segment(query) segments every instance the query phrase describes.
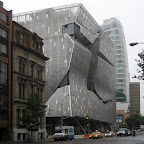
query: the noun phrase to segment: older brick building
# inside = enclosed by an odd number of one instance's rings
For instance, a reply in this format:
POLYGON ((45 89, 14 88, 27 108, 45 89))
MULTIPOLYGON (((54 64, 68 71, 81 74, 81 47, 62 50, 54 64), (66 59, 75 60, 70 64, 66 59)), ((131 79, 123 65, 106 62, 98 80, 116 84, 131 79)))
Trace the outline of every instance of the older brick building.
MULTIPOLYGON (((20 117, 22 117, 27 103, 27 98, 31 95, 32 95, 36 92, 37 92, 41 100, 43 106, 45 106, 45 61, 49 59, 48 58, 44 56, 42 47, 43 47, 42 37, 41 39, 36 33, 33 33, 25 28, 19 24, 15 22, 13 22, 13 30, 12 28, 13 36, 13 41, 12 39, 13 44, 12 48, 13 64, 13 71, 12 75, 13 81, 13 92, 12 90, 13 96, 12 100, 13 108, 13 118, 12 116, 13 122, 12 121, 13 129, 13 140, 15 141, 22 140, 26 140, 28 136, 28 133, 26 129, 22 129, 18 126, 21 124, 20 117)), ((45 117, 41 118, 41 123, 39 127, 39 131, 35 133, 34 132, 33 138, 37 140, 38 139, 47 137, 46 136, 46 126, 45 117)))
POLYGON ((125 111, 123 110, 117 110, 116 113, 116 121, 117 125, 121 125, 125 124, 125 119, 129 117, 131 115, 129 113, 125 113, 125 111))
POLYGON ((6 9, 3 7, 3 4, 0 0, 0 141, 3 135, 4 136, 8 139, 10 140, 11 138, 11 47, 12 29, 12 11, 10 11, 6 9))

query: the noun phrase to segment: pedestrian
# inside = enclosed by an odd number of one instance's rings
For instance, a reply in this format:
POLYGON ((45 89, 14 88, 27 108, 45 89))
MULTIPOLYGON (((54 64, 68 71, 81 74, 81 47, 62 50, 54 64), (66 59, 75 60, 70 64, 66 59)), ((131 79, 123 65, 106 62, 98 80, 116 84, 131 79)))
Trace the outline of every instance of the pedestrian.
POLYGON ((128 136, 128 131, 129 130, 125 129, 125 136, 128 136))
POLYGON ((135 130, 133 130, 133 136, 135 136, 135 130))

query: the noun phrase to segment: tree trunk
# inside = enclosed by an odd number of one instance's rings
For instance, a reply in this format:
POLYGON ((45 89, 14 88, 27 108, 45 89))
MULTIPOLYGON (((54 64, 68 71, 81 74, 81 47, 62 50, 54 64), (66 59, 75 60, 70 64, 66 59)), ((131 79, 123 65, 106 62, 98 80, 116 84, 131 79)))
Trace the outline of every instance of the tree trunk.
POLYGON ((31 142, 32 140, 32 130, 31 132, 31 142))

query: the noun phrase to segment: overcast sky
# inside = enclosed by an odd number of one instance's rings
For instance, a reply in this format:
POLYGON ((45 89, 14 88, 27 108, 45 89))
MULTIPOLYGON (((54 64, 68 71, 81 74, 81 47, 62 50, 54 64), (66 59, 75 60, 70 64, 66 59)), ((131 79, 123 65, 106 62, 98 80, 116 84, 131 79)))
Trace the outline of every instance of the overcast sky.
MULTIPOLYGON (((136 72, 137 67, 136 64, 135 59, 138 59, 137 54, 143 49, 144 45, 140 44, 136 46, 132 47, 129 46, 129 43, 134 42, 144 42, 144 0, 39 0, 1 0, 4 2, 4 6, 9 9, 13 10, 13 14, 18 13, 36 10, 53 7, 76 3, 82 3, 83 5, 89 12, 97 22, 100 26, 102 24, 104 19, 108 19, 109 18, 114 17, 118 18, 121 22, 123 26, 125 35, 127 48, 128 56, 129 67, 130 77, 130 81, 139 81, 131 78, 136 72)), ((144 116, 144 97, 143 99, 144 93, 142 91, 142 87, 144 92, 144 86, 143 82, 141 82, 141 112, 144 116)))

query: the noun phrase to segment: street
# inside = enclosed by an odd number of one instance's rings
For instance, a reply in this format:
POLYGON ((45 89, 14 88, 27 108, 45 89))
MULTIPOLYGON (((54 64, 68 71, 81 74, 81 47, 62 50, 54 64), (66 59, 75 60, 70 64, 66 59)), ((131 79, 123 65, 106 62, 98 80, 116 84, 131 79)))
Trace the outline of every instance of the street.
POLYGON ((116 137, 104 137, 101 139, 89 139, 87 138, 83 139, 85 138, 71 140, 63 141, 58 141, 56 142, 52 141, 47 143, 52 144, 144 144, 144 131, 140 131, 142 132, 137 132, 135 137, 131 136, 125 137, 120 137, 114 136, 116 137))
MULTIPOLYGON (((79 138, 72 140, 62 141, 58 141, 56 142, 51 139, 47 139, 46 141, 42 141, 32 142, 33 143, 32 144, 36 143, 43 144, 144 144, 144 131, 140 131, 142 132, 137 132, 135 137, 131 136, 125 137, 116 137, 118 136, 110 137, 104 137, 101 139, 95 139, 83 138, 79 138)), ((6 143, 12 144, 16 143, 17 144, 23 144, 27 142, 8 142, 6 143)), ((32 143, 27 143, 27 144, 31 144, 32 143)))

